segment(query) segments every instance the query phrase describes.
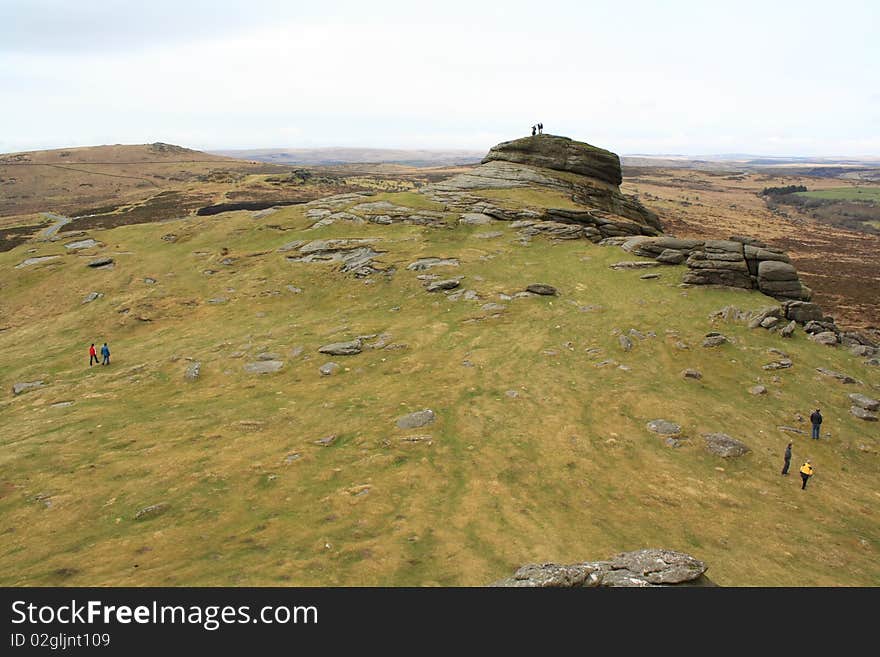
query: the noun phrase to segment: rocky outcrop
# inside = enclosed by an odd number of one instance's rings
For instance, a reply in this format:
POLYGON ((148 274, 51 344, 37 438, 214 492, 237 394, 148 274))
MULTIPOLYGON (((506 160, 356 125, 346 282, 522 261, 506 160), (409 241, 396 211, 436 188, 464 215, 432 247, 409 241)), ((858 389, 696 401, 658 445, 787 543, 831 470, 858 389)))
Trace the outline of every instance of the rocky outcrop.
POLYGON ((574 588, 613 587, 645 587, 683 585, 698 586, 711 586, 715 585, 704 575, 708 568, 706 564, 685 553, 663 549, 645 549, 621 554, 604 561, 586 562, 568 565, 561 565, 550 563, 524 565, 511 576, 489 585, 495 587, 555 587, 574 588))
POLYGON ((800 305, 792 307, 792 318, 802 322, 821 315, 821 311, 813 304, 808 304, 812 291, 801 283, 796 270, 784 252, 753 239, 735 235, 727 240, 712 240, 680 239, 669 236, 652 237, 646 236, 636 236, 628 240, 610 242, 637 256, 652 258, 662 264, 686 264, 690 271, 683 278, 684 283, 694 285, 714 285, 747 289, 755 289, 775 298, 800 305))
POLYGON ((568 172, 603 181, 616 186, 621 185, 622 177, 619 157, 614 153, 582 142, 578 142, 568 138, 547 134, 504 142, 492 147, 482 162, 503 161, 568 172))
POLYGON ((597 241, 607 237, 633 235, 659 235, 663 228, 656 215, 641 204, 638 199, 620 192, 621 173, 619 159, 615 154, 582 142, 551 135, 539 135, 499 144, 492 148, 479 166, 448 179, 428 186, 421 191, 433 199, 468 217, 482 216, 505 221, 545 221, 587 227, 593 230, 580 231, 577 236, 597 241), (538 207, 515 210, 500 207, 474 192, 478 190, 510 189, 521 187, 545 189, 563 193, 584 209, 538 207))
POLYGON ((292 255, 286 256, 287 261, 308 263, 321 262, 338 263, 340 271, 347 273, 351 272, 358 277, 366 277, 376 273, 393 273, 393 268, 382 269, 372 261, 381 254, 370 246, 378 240, 370 238, 350 238, 343 239, 315 240, 296 247, 299 255, 292 255))

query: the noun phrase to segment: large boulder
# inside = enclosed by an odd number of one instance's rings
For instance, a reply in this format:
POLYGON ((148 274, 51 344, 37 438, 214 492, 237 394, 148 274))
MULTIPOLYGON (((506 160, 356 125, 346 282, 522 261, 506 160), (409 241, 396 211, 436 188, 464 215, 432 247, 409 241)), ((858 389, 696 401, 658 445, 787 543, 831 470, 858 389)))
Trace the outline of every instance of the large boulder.
POLYGON ((555 587, 578 588, 607 587, 642 587, 684 585, 712 586, 714 584, 704 576, 708 568, 706 564, 687 554, 670 550, 653 548, 621 553, 608 560, 565 565, 549 563, 524 565, 511 576, 489 585, 496 587, 555 587))
POLYGON ((535 167, 569 172, 602 181, 617 186, 623 182, 619 157, 614 153, 583 142, 575 141, 569 138, 546 134, 504 142, 492 147, 482 162, 503 161, 535 167))

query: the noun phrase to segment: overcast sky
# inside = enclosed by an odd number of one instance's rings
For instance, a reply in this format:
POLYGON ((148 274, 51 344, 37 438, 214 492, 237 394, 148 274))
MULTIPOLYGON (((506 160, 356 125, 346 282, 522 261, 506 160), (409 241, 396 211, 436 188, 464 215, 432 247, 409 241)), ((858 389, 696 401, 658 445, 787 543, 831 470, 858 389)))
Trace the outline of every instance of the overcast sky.
POLYGON ((459 1, 225 0, 0 0, 0 152, 110 143, 170 142, 200 149, 345 146, 484 150, 496 142, 528 134, 530 125, 541 120, 547 130, 625 153, 828 155, 880 155, 880 0, 714 2, 617 0, 459 1))

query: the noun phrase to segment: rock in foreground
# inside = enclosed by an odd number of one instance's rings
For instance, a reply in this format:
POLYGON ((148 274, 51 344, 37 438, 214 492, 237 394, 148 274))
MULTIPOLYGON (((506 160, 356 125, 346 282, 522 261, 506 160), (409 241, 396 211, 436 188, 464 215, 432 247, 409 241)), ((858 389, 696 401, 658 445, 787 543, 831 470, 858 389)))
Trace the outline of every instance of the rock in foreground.
POLYGON ((676 585, 707 586, 715 585, 704 575, 708 568, 706 564, 684 553, 662 549, 644 549, 620 554, 608 560, 567 565, 547 564, 531 564, 520 567, 511 577, 500 580, 489 585, 497 587, 643 587, 676 585))

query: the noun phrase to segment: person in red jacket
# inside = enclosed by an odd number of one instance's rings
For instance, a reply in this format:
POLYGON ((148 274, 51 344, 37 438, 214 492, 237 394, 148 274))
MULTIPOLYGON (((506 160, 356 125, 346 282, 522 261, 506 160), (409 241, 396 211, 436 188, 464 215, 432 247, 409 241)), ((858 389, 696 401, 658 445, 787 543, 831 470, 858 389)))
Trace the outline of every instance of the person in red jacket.
POLYGON ((90 361, 89 366, 91 367, 93 363, 97 364, 100 362, 98 358, 96 349, 94 343, 92 343, 89 349, 90 361))

